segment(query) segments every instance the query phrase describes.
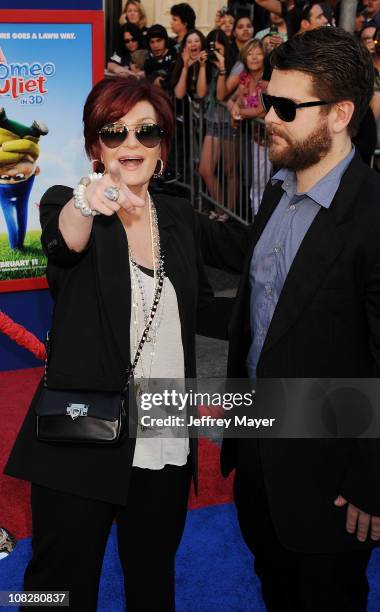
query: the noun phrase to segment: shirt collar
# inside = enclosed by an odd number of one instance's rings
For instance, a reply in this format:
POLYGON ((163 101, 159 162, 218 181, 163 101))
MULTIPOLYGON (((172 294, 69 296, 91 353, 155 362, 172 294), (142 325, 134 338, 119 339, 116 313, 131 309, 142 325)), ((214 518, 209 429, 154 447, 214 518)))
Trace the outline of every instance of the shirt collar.
POLYGON ((342 177, 348 166, 351 162, 355 154, 355 147, 353 146, 349 154, 342 160, 323 177, 309 190, 305 193, 301 194, 297 194, 296 189, 296 177, 295 172, 284 168, 279 170, 271 179, 272 184, 282 180, 282 187, 290 199, 296 195, 310 198, 319 205, 325 208, 329 208, 339 187, 342 177))

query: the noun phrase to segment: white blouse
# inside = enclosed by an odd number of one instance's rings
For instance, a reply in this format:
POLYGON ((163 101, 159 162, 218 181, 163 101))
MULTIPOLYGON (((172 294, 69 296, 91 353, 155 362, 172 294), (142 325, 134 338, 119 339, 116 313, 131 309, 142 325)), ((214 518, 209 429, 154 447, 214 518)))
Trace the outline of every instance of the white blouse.
MULTIPOLYGON (((144 392, 149 379, 176 379, 175 384, 177 391, 179 382, 184 380, 184 357, 177 298, 174 287, 169 279, 165 276, 159 304, 152 325, 150 333, 151 341, 145 342, 134 374, 135 381, 144 392)), ((145 428, 139 425, 138 429, 133 462, 133 466, 155 470, 161 469, 168 464, 181 466, 186 464, 189 451, 189 441, 186 428, 178 427, 145 428)), ((144 328, 144 311, 142 297, 142 293, 145 301, 145 314, 150 312, 154 288, 154 279, 142 267, 135 271, 131 266, 132 302, 130 329, 130 341, 131 359, 133 359, 144 328)), ((139 410, 139 416, 152 414, 153 411, 145 411, 139 410)), ((175 413, 186 420, 185 410, 175 413)), ((139 405, 139 398, 137 394, 137 402, 139 405)))

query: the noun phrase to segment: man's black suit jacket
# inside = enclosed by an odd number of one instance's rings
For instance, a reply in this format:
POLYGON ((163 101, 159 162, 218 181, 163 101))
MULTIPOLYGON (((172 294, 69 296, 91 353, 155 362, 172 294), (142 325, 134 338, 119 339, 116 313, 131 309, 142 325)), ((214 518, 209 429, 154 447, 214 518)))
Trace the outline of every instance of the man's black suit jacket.
MULTIPOLYGON (((126 369, 130 361, 130 336, 131 292, 127 236, 117 215, 95 217, 91 238, 87 249, 80 253, 69 250, 58 229, 58 216, 64 204, 72 198, 72 188, 58 186, 48 190, 41 201, 42 244, 48 257, 47 277, 54 300, 54 312, 51 333, 51 354, 48 371, 48 387, 55 389, 122 390, 126 380, 126 369)), ((36 438, 36 420, 33 401, 16 441, 5 469, 8 475, 31 481, 44 486, 74 494, 118 504, 126 504, 128 483, 134 452, 134 439, 127 439, 120 447, 61 447, 40 442, 36 438)), ((231 300, 224 298, 214 298, 203 269, 192 207, 184 199, 161 195, 155 197, 161 246, 165 256, 165 271, 176 291, 181 327, 186 378, 196 377, 195 358, 195 332, 227 338, 227 326, 231 311, 231 300)), ((196 476, 196 440, 190 440, 194 476, 196 476)))
MULTIPOLYGON (((380 373, 380 176, 365 166, 357 153, 344 175, 330 209, 321 208, 309 229, 296 255, 279 298, 257 366, 257 378, 374 377, 380 373)), ((346 550, 366 547, 345 531, 346 508, 338 509, 332 504, 339 493, 362 510, 380 517, 380 440, 338 440, 287 439, 270 440, 251 441, 259 446, 259 453, 252 453, 252 457, 259 456, 263 469, 271 515, 280 540, 288 549, 309 552, 346 550)), ((261 206, 252 228, 233 223, 218 224, 199 219, 202 230, 202 250, 205 262, 242 275, 229 329, 230 346, 227 373, 231 377, 242 378, 248 376, 245 364, 251 341, 249 267, 254 248, 283 193, 280 183, 268 183, 261 206)), ((222 471, 226 476, 235 465, 239 441, 225 439, 222 451, 222 471)))

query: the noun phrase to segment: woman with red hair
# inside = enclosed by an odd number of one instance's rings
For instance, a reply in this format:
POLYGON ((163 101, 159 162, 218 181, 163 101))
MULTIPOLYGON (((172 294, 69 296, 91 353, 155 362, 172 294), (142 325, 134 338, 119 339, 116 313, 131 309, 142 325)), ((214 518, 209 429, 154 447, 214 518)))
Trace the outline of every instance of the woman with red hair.
MULTIPOLYGON (((143 79, 115 77, 98 82, 89 95, 84 108, 85 149, 99 172, 83 178, 75 189, 58 185, 49 189, 41 200, 42 243, 48 258, 47 276, 55 303, 47 375, 47 389, 68 390, 121 391, 126 385, 128 366, 134 364, 134 388, 142 390, 150 379, 182 379, 195 377, 195 333, 205 330, 225 338, 229 311, 229 300, 215 300, 205 277, 198 250, 192 208, 186 201, 165 195, 151 196, 148 186, 153 175, 163 173, 174 127, 171 106, 163 90, 143 79)), ((114 519, 117 523, 118 545, 124 576, 128 611, 169 612, 174 610, 174 559, 184 528, 191 475, 196 476, 196 446, 184 426, 170 429, 143 425, 138 411, 139 391, 130 401, 129 436, 117 446, 51 445, 37 438, 35 409, 39 395, 38 390, 7 463, 6 474, 32 481, 33 555, 25 574, 24 590, 70 590, 70 610, 77 612, 96 611, 99 580, 105 546, 114 519)))

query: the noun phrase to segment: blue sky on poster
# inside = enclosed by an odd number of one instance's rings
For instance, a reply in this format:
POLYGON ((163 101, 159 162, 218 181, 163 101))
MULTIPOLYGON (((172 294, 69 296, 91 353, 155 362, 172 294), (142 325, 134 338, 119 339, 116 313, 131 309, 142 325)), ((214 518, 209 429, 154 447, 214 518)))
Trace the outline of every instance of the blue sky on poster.
MULTIPOLYGON (((29 202, 28 229, 39 229, 39 217, 36 205, 47 188, 55 184, 74 186, 82 175, 89 171, 90 166, 84 151, 82 131, 82 112, 85 99, 92 86, 92 59, 91 24, 8 24, 2 23, 0 27, 0 48, 6 59, 8 65, 13 64, 54 63, 56 72, 51 76, 47 76, 44 85, 47 93, 39 97, 44 99, 42 104, 22 104, 21 100, 24 96, 14 99, 8 95, 0 95, 0 106, 4 106, 8 117, 29 125, 36 119, 43 121, 49 128, 49 134, 40 138, 41 155, 38 162, 42 172, 36 178, 29 202), (47 35, 58 35, 58 39, 48 39, 47 35)), ((4 218, 0 214, 0 233, 6 232, 4 218)), ((0 78, 0 91, 4 88, 5 80, 0 78)), ((6 75, 4 70, 0 76, 6 75)))

